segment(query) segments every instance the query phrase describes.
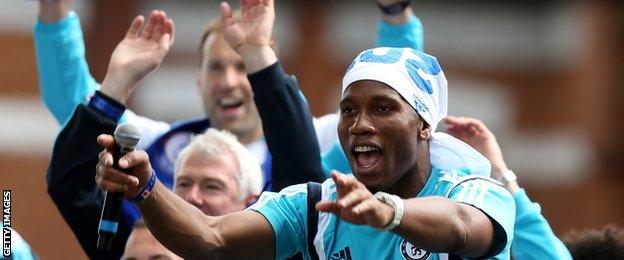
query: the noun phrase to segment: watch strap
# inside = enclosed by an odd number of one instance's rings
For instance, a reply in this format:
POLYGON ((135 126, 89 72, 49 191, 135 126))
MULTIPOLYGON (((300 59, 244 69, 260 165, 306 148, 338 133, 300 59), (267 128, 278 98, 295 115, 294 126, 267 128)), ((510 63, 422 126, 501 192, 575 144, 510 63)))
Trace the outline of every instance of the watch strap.
POLYGON ((404 202, 399 196, 382 192, 377 192, 374 196, 379 200, 389 205, 394 209, 394 213, 392 221, 386 226, 379 229, 384 230, 389 230, 393 229, 399 225, 404 213, 404 202))

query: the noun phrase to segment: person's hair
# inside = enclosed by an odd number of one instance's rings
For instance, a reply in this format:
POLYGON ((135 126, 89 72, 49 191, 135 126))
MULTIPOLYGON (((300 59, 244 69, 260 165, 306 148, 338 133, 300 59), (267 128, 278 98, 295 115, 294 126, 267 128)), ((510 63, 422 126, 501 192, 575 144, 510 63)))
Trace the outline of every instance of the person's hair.
POLYGON ((609 225, 601 229, 588 229, 572 231, 562 238, 563 242, 568 248, 574 260, 593 259, 597 260, 606 259, 624 259, 624 230, 613 225, 609 225))
MULTIPOLYGON (((200 67, 203 60, 204 51, 203 50, 205 43, 210 35, 212 34, 216 34, 221 33, 221 25, 220 18, 216 18, 209 21, 201 35, 200 42, 198 47, 199 55, 199 63, 200 67)), ((240 15, 238 11, 234 13, 236 21, 237 20, 239 20, 240 15)))
POLYGON ((211 158, 222 155, 229 155, 233 156, 237 163, 238 172, 237 179, 239 190, 240 199, 243 200, 250 195, 258 194, 262 191, 263 176, 261 170, 260 165, 248 150, 237 140, 236 136, 225 130, 218 130, 210 127, 205 133, 195 136, 191 142, 180 152, 175 165, 174 172, 174 182, 179 173, 181 166, 185 163, 192 152, 198 152, 207 158, 211 158))

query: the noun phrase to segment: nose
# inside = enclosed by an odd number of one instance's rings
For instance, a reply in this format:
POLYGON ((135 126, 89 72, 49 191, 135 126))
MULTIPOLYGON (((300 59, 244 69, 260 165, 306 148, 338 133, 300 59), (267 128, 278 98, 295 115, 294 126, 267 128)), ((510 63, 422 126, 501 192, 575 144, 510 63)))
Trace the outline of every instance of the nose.
POLYGON ((232 89, 237 86, 239 80, 241 76, 240 76, 238 71, 232 66, 228 66, 224 69, 223 73, 222 77, 221 77, 219 86, 224 90, 228 90, 232 89))
POLYGON ((353 123, 349 128, 349 134, 356 135, 361 135, 372 134, 375 132, 375 128, 371 122, 370 118, 369 117, 366 113, 359 113, 353 122, 353 123))
POLYGON ((203 206, 202 205, 203 201, 201 198, 200 193, 200 189, 198 185, 193 185, 184 196, 184 200, 193 205, 197 207, 203 206))

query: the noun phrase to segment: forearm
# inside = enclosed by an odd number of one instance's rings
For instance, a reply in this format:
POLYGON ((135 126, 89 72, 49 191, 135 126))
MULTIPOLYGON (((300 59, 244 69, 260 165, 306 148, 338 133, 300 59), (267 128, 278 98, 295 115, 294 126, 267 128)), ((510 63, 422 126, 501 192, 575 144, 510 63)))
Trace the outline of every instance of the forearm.
POLYGON ((410 7, 407 7, 402 13, 395 15, 384 15, 378 26, 376 46, 379 47, 408 47, 419 51, 423 51, 424 40, 423 27, 422 22, 415 16, 410 7))
POLYGON ((488 251, 493 240, 493 229, 490 220, 479 210, 471 206, 455 202, 449 199, 441 197, 425 197, 405 200, 405 212, 399 226, 392 231, 411 241, 413 244, 432 251, 453 253, 469 257, 480 257, 485 255, 488 251))
POLYGON ((243 60, 248 75, 255 73, 270 66, 278 61, 275 51, 268 45, 261 45, 245 44, 240 46, 238 50, 243 60))
POLYGON ((250 83, 254 92, 254 99, 260 115, 268 147, 272 155, 274 167, 271 172, 272 176, 273 190, 278 191, 288 186, 309 181, 322 182, 325 178, 321 165, 319 147, 309 109, 300 96, 300 93, 293 78, 287 76, 279 63, 275 63, 267 68, 249 76, 250 83))
POLYGON ((125 219, 121 218, 116 238, 109 252, 100 251, 96 247, 98 236, 98 223, 104 199, 104 193, 97 187, 92 174, 97 163, 97 157, 101 149, 95 142, 97 136, 104 133, 111 134, 115 128, 115 123, 104 116, 100 115, 96 110, 80 104, 65 128, 60 132, 56 140, 49 165, 47 178, 48 186, 48 193, 77 238, 86 254, 92 259, 100 259, 108 257, 115 258, 121 257, 129 231, 129 226, 125 219))
POLYGON ((55 1, 39 1, 39 20, 43 22, 48 23, 54 22, 60 20, 66 16, 69 12, 71 10, 69 0, 57 0, 55 1))
POLYGON ((413 12, 410 6, 408 6, 401 12, 397 14, 391 15, 383 13, 382 14, 382 19, 386 22, 392 25, 400 25, 408 23, 409 20, 413 12))
POLYGON ((137 205, 143 216, 145 222, 155 237, 164 245, 178 255, 186 259, 209 258, 213 258, 218 253, 218 249, 222 248, 222 240, 219 236, 214 227, 216 223, 215 218, 204 215, 201 211, 170 191, 158 181, 147 199, 137 204, 137 205))

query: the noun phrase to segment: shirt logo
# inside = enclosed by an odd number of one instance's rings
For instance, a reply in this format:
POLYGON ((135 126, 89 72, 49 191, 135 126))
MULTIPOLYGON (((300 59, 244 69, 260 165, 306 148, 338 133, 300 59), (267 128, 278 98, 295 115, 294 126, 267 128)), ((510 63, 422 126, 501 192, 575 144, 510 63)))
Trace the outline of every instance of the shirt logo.
POLYGON ((333 260, 352 260, 352 259, 349 247, 347 245, 346 247, 337 252, 332 254, 328 259, 333 260))
POLYGON ((422 260, 429 259, 431 253, 426 251, 423 249, 415 246, 408 242, 404 239, 400 245, 400 247, 401 253, 404 259, 409 260, 422 260))

